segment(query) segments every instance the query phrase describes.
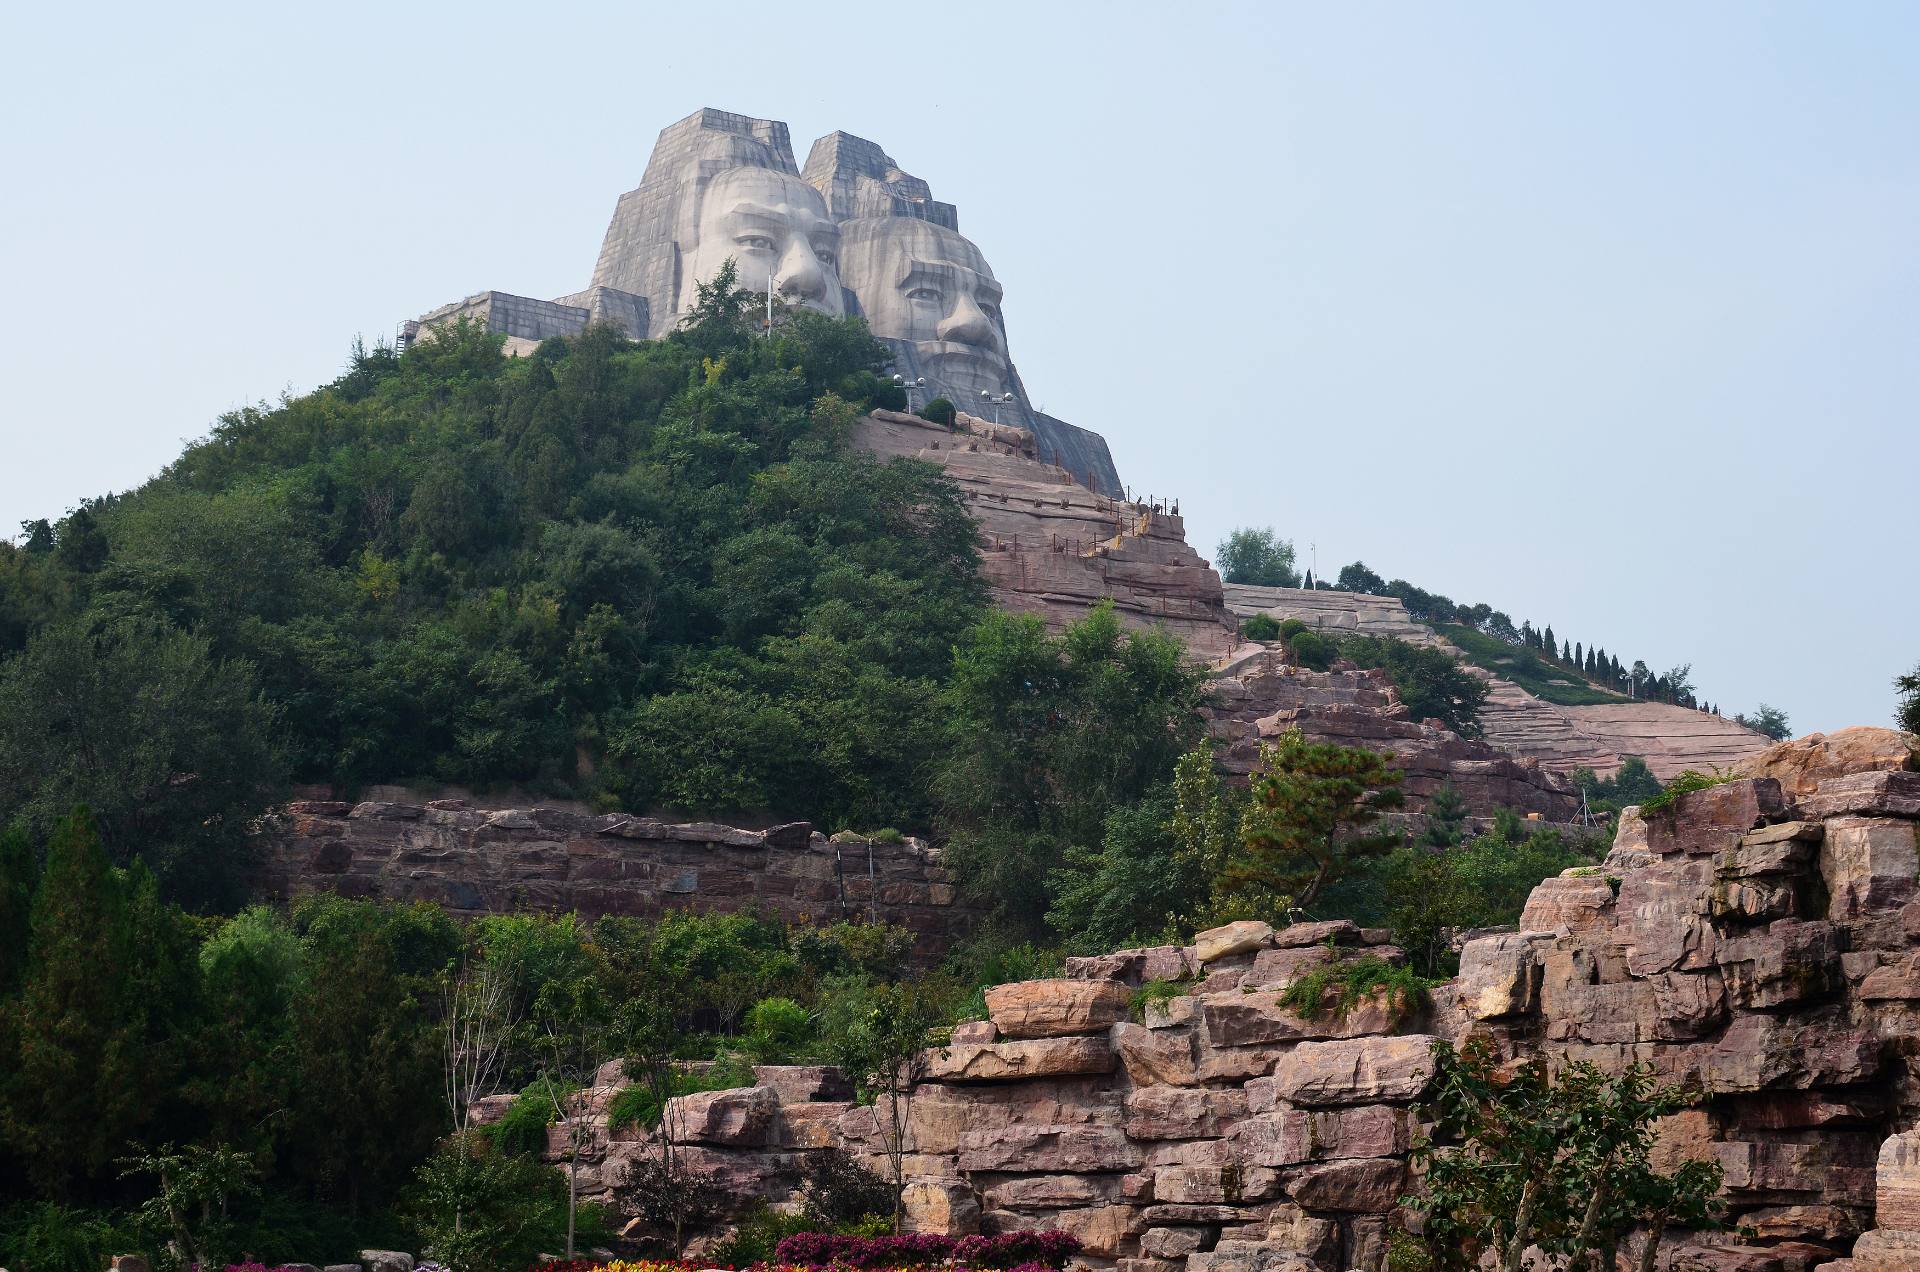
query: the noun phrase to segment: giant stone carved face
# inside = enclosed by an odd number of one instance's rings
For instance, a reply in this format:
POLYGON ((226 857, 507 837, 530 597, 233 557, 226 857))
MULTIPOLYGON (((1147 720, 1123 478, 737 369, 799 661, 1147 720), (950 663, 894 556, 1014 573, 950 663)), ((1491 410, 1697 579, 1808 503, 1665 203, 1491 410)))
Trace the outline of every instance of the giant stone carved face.
POLYGON ((945 388, 963 393, 968 402, 981 389, 997 395, 1012 390, 1012 378, 1000 305, 1003 294, 977 247, 953 230, 915 218, 883 217, 848 221, 841 225, 841 275, 856 295, 874 336, 913 344, 919 365, 945 388))
POLYGON ((845 312, 838 267, 839 233, 817 191, 796 176, 770 168, 743 166, 728 169, 712 177, 701 194, 692 245, 684 244, 678 309, 685 313, 693 304, 695 283, 709 281, 729 257, 737 262, 738 286, 764 293, 771 275, 773 287, 786 300, 838 317, 845 312))

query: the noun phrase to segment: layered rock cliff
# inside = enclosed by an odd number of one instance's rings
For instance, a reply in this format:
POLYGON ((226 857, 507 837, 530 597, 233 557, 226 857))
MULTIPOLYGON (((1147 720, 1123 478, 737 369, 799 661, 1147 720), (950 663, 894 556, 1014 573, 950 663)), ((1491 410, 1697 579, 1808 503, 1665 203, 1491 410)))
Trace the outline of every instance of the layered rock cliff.
MULTIPOLYGON (((1490 693, 1478 717, 1487 743, 1519 759, 1537 761, 1544 769, 1564 774, 1585 766, 1604 776, 1616 769, 1625 755, 1639 755, 1663 782, 1686 770, 1721 771, 1763 750, 1770 744, 1765 736, 1723 717, 1669 704, 1639 701, 1579 706, 1553 704, 1502 678, 1470 665, 1470 669, 1488 682, 1490 693)), ((1294 618, 1328 634, 1385 636, 1460 653, 1436 631, 1413 618, 1397 598, 1319 589, 1270 588, 1228 584, 1223 589, 1227 607, 1239 619, 1265 614, 1281 621, 1294 618)))
MULTIPOLYGON (((908 1212, 917 1228, 953 1232, 1058 1226, 1081 1237, 1086 1266, 1137 1272, 1379 1272, 1402 1194, 1418 1185, 1407 1163, 1436 1040, 1484 1035, 1509 1053, 1587 1059, 1611 1071, 1638 1060, 1702 1089, 1703 1102, 1660 1125, 1659 1162, 1710 1157, 1725 1169, 1725 1197, 1740 1232, 1671 1235, 1658 1266, 1728 1272, 1892 1272, 1920 1253, 1920 848, 1920 738, 1858 729, 1773 748, 1743 778, 1687 795, 1653 816, 1626 815, 1607 863, 1542 882, 1516 931, 1467 943, 1460 976, 1408 1011, 1377 999, 1308 1019, 1286 1008, 1282 993, 1310 968, 1367 954, 1398 960, 1384 936, 1335 921, 1276 930, 1251 922, 1203 933, 1195 942, 1070 960, 1066 978, 1002 986, 987 992, 990 1019, 956 1028, 951 1044, 935 1053, 908 1109, 908 1212)), ((831 1070, 759 1070, 755 1087, 686 1097, 675 1118, 694 1164, 715 1171, 736 1196, 786 1197, 809 1154, 834 1146, 875 1158, 881 1148, 874 1108, 857 1106, 831 1070)), ((651 1147, 637 1136, 602 1132, 585 1174, 592 1192, 651 1147)), ((620 1078, 612 1065, 585 1099, 602 1109, 620 1078)))
POLYGON ((677 824, 623 814, 595 816, 550 808, 480 809, 459 798, 422 803, 298 800, 264 820, 257 836, 256 893, 282 901, 317 892, 400 901, 430 901, 460 916, 534 909, 593 917, 610 914, 652 916, 671 909, 726 912, 760 910, 796 924, 874 919, 910 929, 919 961, 935 962, 972 923, 974 913, 957 903, 953 882, 937 851, 918 839, 882 840, 842 834, 829 839, 803 821, 755 831, 709 823, 677 824))
POLYGON ((1136 503, 1094 492, 1075 482, 1070 472, 1040 458, 1032 433, 960 414, 955 430, 913 416, 881 410, 856 422, 853 445, 880 457, 909 457, 939 465, 959 487, 981 529, 981 561, 995 604, 1012 611, 1038 614, 1056 629, 1075 621, 1103 599, 1111 599, 1122 621, 1136 627, 1162 626, 1206 662, 1225 654, 1235 644, 1237 629, 1223 602, 1218 574, 1186 542, 1182 518, 1164 505, 1136 503))

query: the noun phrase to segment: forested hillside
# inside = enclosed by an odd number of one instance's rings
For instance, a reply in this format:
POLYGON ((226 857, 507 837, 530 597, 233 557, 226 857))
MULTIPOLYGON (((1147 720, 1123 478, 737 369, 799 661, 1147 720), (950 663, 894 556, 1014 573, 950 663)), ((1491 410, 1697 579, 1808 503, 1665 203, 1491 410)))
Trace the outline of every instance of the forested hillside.
POLYGON ((215 899, 242 819, 291 781, 341 784, 427 780, 709 813, 774 810, 831 825, 923 825, 931 814, 925 766, 938 747, 933 702, 959 636, 983 614, 970 519, 936 471, 913 463, 878 464, 843 452, 839 438, 858 411, 896 391, 876 376, 887 355, 859 324, 792 312, 769 339, 754 332, 747 300, 723 279, 680 333, 640 345, 600 329, 511 360, 481 331, 453 330, 405 351, 358 351, 338 381, 304 397, 230 414, 143 488, 90 501, 56 524, 29 524, 23 545, 0 547, 0 804, 42 833, 78 802, 92 806, 115 859, 144 854, 176 894, 215 899))

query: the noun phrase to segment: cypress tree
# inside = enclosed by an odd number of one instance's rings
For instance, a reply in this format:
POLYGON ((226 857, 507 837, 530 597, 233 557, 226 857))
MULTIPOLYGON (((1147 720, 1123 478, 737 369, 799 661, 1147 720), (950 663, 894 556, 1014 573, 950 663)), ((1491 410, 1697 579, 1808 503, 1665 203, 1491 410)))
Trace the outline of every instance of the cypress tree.
POLYGON ((119 1021, 123 978, 124 908, 91 814, 81 807, 55 825, 50 837, 45 868, 30 908, 28 964, 17 1016, 17 1062, 6 1100, 7 1135, 45 1192, 65 1196, 76 1177, 102 1175, 125 1146, 135 1110, 127 1108, 129 1048, 119 1021))
POLYGON ((1577 669, 1584 671, 1589 669, 1590 665, 1585 659, 1581 642, 1575 642, 1573 648, 1573 663, 1577 669))
POLYGON ((0 833, 0 1000, 9 997, 17 990, 24 975, 28 947, 27 934, 34 880, 34 857, 32 845, 23 827, 16 825, 0 833))
POLYGON ((1542 634, 1543 648, 1549 659, 1559 657, 1559 647, 1552 628, 1549 624, 1544 629, 1542 634))

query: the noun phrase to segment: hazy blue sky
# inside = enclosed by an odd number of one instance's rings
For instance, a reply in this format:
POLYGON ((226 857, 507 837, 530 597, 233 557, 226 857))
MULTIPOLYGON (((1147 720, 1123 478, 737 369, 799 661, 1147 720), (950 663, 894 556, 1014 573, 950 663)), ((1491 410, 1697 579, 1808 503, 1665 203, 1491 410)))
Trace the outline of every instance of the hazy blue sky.
POLYGON ((584 287, 616 196, 636 184, 658 129, 704 104, 789 121, 798 151, 836 127, 874 139, 951 202, 1005 284, 1012 349, 1037 405, 1104 434, 1133 486, 1180 497, 1203 552, 1236 524, 1272 524, 1331 573, 1351 559, 1661 668, 1691 660, 1700 689, 1731 713, 1764 699, 1789 710, 1797 731, 1889 721, 1892 677, 1920 659, 1915 489, 1920 475, 1920 9, 1910 5, 1054 5, 624 5, 27 6, 12 10, 0 59, 0 356, 5 369, 0 524, 59 513, 81 496, 138 484, 225 410, 330 379, 357 332, 373 341, 409 315, 487 287, 546 297, 584 287))

